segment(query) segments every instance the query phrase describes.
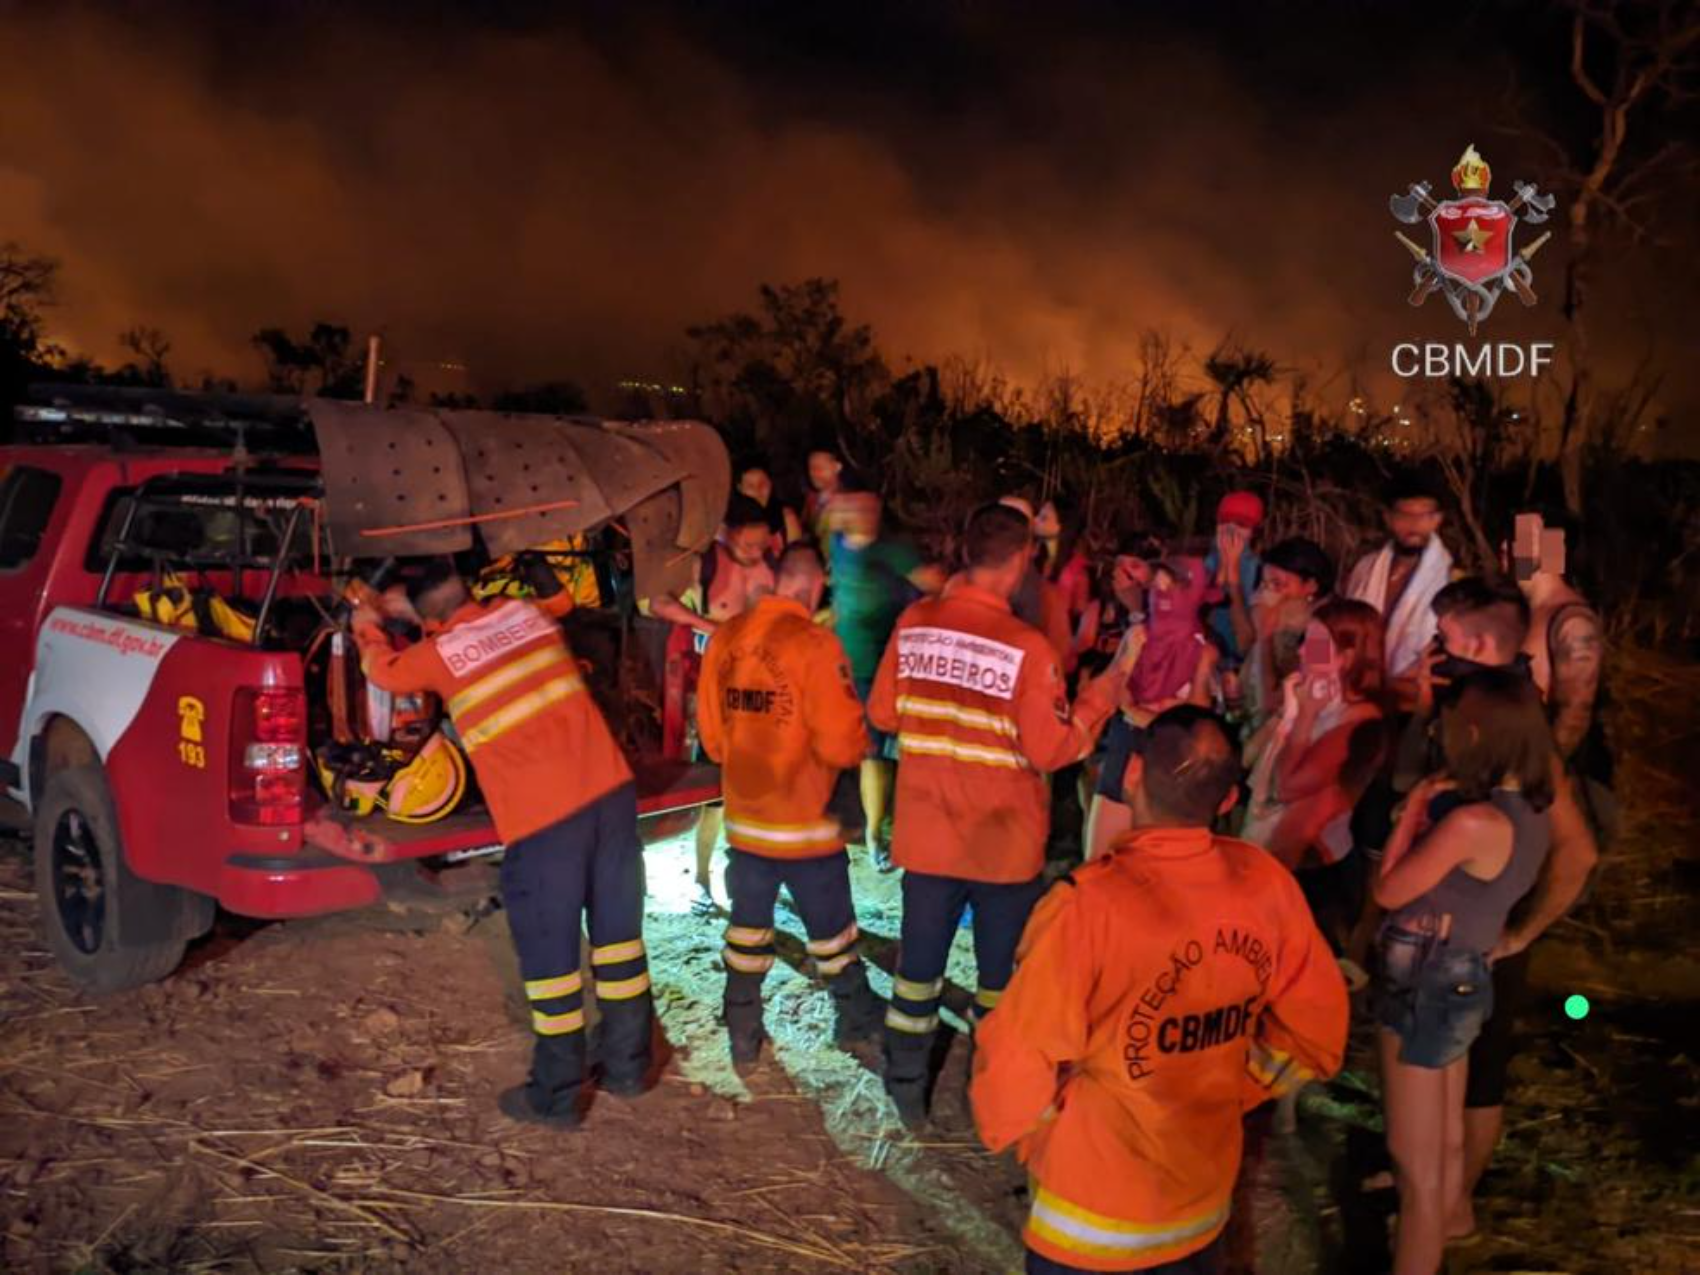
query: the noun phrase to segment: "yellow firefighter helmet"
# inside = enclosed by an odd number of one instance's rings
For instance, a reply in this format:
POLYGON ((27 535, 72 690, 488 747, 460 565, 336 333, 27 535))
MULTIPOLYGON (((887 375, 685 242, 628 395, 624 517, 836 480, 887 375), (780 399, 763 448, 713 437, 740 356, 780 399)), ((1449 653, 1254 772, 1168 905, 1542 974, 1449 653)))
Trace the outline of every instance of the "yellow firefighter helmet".
POLYGON ((440 731, 434 733, 414 757, 391 777, 384 792, 383 801, 389 818, 403 823, 427 823, 445 817, 457 807, 466 791, 468 775, 466 761, 459 748, 440 731))
POLYGON ((315 767, 326 795, 344 810, 363 817, 380 810, 397 822, 419 824, 436 821, 455 811, 470 786, 467 763, 460 749, 438 730, 415 753, 379 745, 328 743, 315 751, 315 767))

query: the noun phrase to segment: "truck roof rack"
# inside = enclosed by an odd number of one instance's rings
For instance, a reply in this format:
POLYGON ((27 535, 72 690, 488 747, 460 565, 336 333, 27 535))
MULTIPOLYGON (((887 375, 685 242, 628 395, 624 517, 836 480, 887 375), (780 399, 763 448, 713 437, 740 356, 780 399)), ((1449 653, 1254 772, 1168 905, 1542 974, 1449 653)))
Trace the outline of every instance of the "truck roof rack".
POLYGON ((295 396, 188 392, 160 389, 48 383, 29 387, 29 402, 16 406, 15 414, 30 441, 46 443, 105 443, 118 447, 170 446, 205 447, 297 455, 316 453, 316 439, 302 400, 295 396))

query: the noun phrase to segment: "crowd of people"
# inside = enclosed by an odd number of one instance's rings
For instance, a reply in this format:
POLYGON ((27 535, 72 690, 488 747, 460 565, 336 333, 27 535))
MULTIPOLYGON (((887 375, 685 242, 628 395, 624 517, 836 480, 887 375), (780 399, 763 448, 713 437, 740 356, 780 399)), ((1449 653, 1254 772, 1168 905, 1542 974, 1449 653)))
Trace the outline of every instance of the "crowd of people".
MULTIPOLYGON (((1270 1098, 1290 1126, 1299 1089, 1342 1065, 1354 994, 1376 1028, 1397 1219, 1393 1270, 1425 1275, 1476 1228, 1470 1199, 1498 1141, 1530 944, 1577 902, 1595 862, 1608 782, 1597 719, 1602 644, 1599 618, 1565 580, 1563 531, 1519 514, 1499 574, 1462 577, 1443 542, 1441 501, 1415 480, 1386 493, 1386 540, 1344 571, 1310 539, 1261 540, 1270 512, 1251 490, 1226 494, 1207 542, 1194 544, 1125 527, 1097 540, 1066 496, 1008 494, 973 511, 952 546, 928 554, 893 531, 876 494, 829 451, 815 452, 801 511, 784 506, 764 465, 743 467, 722 530, 679 595, 645 600, 650 613, 698 634, 697 743, 721 767, 724 804, 698 827, 699 912, 719 915, 711 866, 726 844, 725 1019, 734 1064, 760 1065, 763 979, 776 961, 775 904, 786 890, 807 932, 807 953, 835 1003, 838 1044, 879 1043, 885 1088, 904 1123, 928 1120, 950 949, 965 922, 974 943, 970 1103, 987 1147, 1013 1149, 1032 1175, 1028 1270, 1220 1271, 1246 1112, 1270 1098), (881 1003, 861 962, 848 847, 858 843, 881 871, 901 870, 901 935, 890 995, 881 1003), (1084 833, 1059 863, 1052 813, 1077 801, 1084 833)), ((403 652, 363 642, 369 676, 395 690, 427 685, 443 694, 480 770, 572 740, 587 777, 539 793, 485 781, 508 853, 502 877, 538 1035, 532 1074, 501 1101, 516 1119, 576 1126, 588 1076, 576 934, 587 915, 595 989, 605 1017, 601 1087, 641 1093, 650 1013, 629 777, 589 698, 566 688, 559 629, 537 624, 498 661, 460 679, 442 644, 562 606, 541 578, 536 603, 472 602, 453 575, 434 573, 385 604, 423 619, 435 637, 403 652)))

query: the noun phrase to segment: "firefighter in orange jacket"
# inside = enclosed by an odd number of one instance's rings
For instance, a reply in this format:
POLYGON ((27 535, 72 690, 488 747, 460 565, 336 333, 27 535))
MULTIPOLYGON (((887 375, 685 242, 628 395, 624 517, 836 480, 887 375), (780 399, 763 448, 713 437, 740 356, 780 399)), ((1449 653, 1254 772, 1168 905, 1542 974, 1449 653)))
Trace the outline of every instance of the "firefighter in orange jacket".
POLYGON ((892 858, 904 871, 900 958, 886 1021, 886 1088, 907 1124, 925 1119, 929 1064, 949 950, 966 906, 972 905, 977 970, 976 1017, 990 1010, 1010 978, 1016 944, 1041 887, 1051 801, 1045 775, 1085 757, 1120 698, 1130 664, 1123 657, 1083 691, 1071 712, 1057 654, 1039 631, 1012 615, 1009 599, 1030 566, 1032 523, 1019 511, 997 503, 976 510, 965 529, 966 569, 936 598, 915 603, 900 617, 876 676, 867 711, 875 727, 897 734, 899 757, 892 858))
POLYGON ((406 583, 406 600, 386 595, 386 608, 423 622, 425 639, 400 651, 391 650, 373 606, 357 608, 354 619, 364 670, 371 683, 394 692, 432 691, 441 696, 477 774, 505 853, 501 868, 502 890, 536 1036, 529 1080, 502 1093, 498 1105, 511 1118, 569 1129, 581 1122, 586 1057, 580 918, 588 911, 592 967, 601 1019, 601 1088, 619 1096, 632 1097, 644 1091, 651 1058, 652 997, 642 934, 643 879, 633 774, 585 685, 556 618, 571 608, 571 597, 548 569, 529 575, 540 601, 505 599, 486 604, 472 600, 452 561, 439 558, 406 583))
POLYGON ((1344 979, 1291 874, 1257 846, 1212 834, 1210 823, 1233 805, 1239 765, 1230 734, 1218 718, 1201 708, 1182 705, 1156 718, 1122 780, 1135 825, 1112 849, 1056 884, 1036 909, 1023 938, 1016 974, 999 1007, 981 1026, 970 1095, 981 1138, 994 1151, 1014 1145, 1035 1183, 1025 1238, 1029 1273, 1116 1271, 1210 1272, 1220 1269, 1220 1241, 1242 1152, 1242 1114, 1266 1099, 1340 1067, 1346 1041, 1348 1006, 1344 979))
POLYGON ((731 917, 723 955, 727 976, 724 1005, 734 1064, 745 1067, 757 1061, 763 1039, 761 984, 774 962, 774 910, 779 889, 786 887, 809 935, 807 949, 836 1001, 836 1043, 848 1044, 874 1036, 880 1023, 880 1002, 869 987, 861 959, 843 833, 827 810, 837 773, 859 763, 867 747, 866 726, 841 643, 831 631, 812 623, 826 583, 817 549, 801 542, 787 549, 777 569, 775 591, 717 629, 705 653, 697 700, 699 738, 709 756, 722 764, 731 917))

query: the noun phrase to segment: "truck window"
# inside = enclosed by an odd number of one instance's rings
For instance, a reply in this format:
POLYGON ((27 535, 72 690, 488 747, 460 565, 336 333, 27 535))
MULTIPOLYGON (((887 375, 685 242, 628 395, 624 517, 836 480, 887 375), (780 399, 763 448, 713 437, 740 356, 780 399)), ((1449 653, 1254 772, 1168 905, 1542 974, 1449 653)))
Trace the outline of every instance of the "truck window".
POLYGON ((0 570, 16 570, 28 565, 39 549, 62 488, 62 478, 51 472, 30 466, 19 466, 10 470, 0 482, 0 570))
MULTIPOLYGON (((133 502, 134 487, 122 487, 111 490, 106 497, 96 523, 96 531, 87 549, 84 566, 89 572, 98 574, 104 571, 133 502)), ((151 565, 146 559, 132 556, 118 565, 120 571, 145 571, 151 565)))
MULTIPOLYGON (((144 572, 151 569, 156 555, 166 561, 192 557, 204 559, 240 551, 244 518, 237 510, 212 506, 146 503, 131 528, 131 552, 121 559, 117 569, 122 572, 144 572)), ((94 573, 102 573, 114 552, 136 498, 136 488, 126 487, 109 491, 86 554, 85 568, 94 573)), ((248 554, 267 558, 278 551, 278 534, 263 519, 248 518, 248 554)))

